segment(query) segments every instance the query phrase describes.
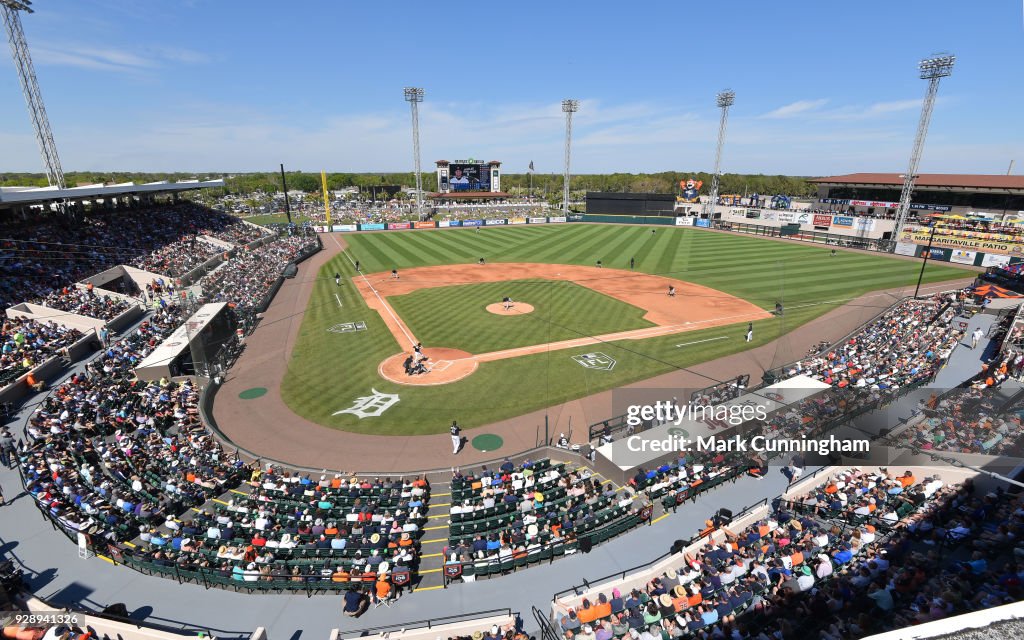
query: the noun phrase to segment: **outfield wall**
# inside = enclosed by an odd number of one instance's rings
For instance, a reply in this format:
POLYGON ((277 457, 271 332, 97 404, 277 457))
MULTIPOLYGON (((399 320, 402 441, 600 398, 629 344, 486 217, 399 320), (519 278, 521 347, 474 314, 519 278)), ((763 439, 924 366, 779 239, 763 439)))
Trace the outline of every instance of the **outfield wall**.
POLYGON ((386 223, 372 223, 332 224, 329 229, 326 225, 314 225, 313 228, 317 233, 334 232, 377 231, 393 231, 446 228, 520 225, 533 224, 548 224, 565 223, 574 220, 580 216, 535 216, 531 217, 521 217, 486 219, 467 219, 434 221, 405 221, 386 223))

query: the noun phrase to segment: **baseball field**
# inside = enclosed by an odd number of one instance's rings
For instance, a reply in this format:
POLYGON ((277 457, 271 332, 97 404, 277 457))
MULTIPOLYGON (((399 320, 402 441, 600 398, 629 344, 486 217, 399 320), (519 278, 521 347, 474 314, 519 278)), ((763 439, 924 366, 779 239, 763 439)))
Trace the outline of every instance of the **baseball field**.
MULTIPOLYGON (((325 237, 324 251, 334 254, 317 276, 280 392, 294 413, 331 428, 380 435, 442 433, 455 418, 465 427, 479 426, 765 344, 859 295, 872 291, 904 287, 912 294, 921 263, 866 252, 840 251, 834 257, 828 248, 684 228, 565 224, 354 234, 325 237), (425 373, 407 376, 403 368, 418 341, 423 344, 425 373), (785 305, 782 317, 771 314, 777 302, 785 305), (753 342, 744 341, 749 322, 753 324, 753 342), (506 296, 514 302, 506 312, 500 303, 506 296)), ((965 277, 963 270, 931 262, 924 275, 925 284, 965 277)))

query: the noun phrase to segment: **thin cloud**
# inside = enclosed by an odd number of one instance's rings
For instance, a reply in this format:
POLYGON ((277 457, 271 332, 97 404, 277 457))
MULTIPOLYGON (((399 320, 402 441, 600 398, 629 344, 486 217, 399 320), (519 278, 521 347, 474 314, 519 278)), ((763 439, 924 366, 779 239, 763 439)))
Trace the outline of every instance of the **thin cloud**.
POLYGON ((139 51, 109 47, 95 47, 87 45, 60 45, 44 43, 33 46, 32 55, 37 65, 66 66, 93 70, 125 73, 146 71, 166 66, 170 64, 200 64, 208 61, 208 57, 203 53, 181 48, 154 46, 143 48, 139 51))
POLYGON ((791 103, 778 108, 761 116, 762 118, 775 119, 791 118, 799 115, 803 115, 819 109, 827 103, 828 99, 819 99, 817 100, 802 100, 791 103))

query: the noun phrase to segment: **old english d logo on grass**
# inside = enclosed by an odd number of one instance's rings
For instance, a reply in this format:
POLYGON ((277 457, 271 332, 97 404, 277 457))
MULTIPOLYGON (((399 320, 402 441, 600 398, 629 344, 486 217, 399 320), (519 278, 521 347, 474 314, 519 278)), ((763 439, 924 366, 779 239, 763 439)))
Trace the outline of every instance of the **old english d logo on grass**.
POLYGON ((379 417, 385 411, 398 402, 400 399, 398 394, 386 394, 379 392, 374 388, 371 388, 372 395, 364 396, 357 398, 354 402, 352 407, 335 412, 331 415, 347 414, 346 413, 355 415, 361 419, 365 417, 379 417))

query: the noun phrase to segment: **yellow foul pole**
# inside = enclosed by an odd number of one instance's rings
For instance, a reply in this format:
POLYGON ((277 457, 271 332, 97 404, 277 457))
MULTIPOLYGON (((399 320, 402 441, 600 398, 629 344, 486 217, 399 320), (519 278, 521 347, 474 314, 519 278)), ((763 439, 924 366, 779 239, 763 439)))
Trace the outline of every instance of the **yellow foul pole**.
POLYGON ((326 229, 329 233, 331 226, 331 222, 330 201, 328 191, 325 171, 321 170, 321 174, 326 218, 325 219, 326 229))

